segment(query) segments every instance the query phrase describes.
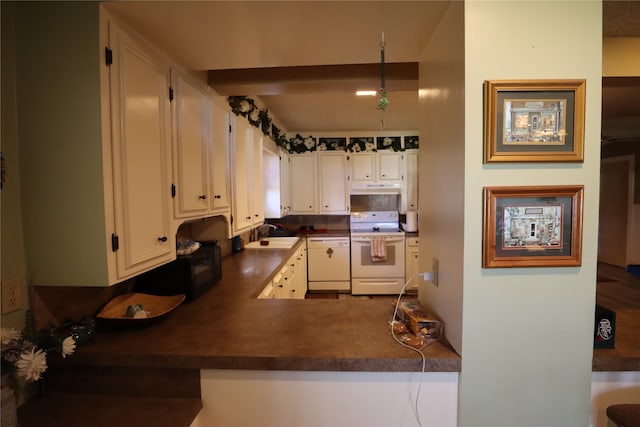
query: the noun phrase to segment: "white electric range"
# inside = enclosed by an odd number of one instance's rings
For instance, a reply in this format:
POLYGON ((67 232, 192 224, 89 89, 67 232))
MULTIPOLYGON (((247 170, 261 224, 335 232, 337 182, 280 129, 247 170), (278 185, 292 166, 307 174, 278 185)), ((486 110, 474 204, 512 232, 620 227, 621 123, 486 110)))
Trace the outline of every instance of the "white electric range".
POLYGON ((399 213, 395 211, 367 211, 365 212, 352 212, 350 216, 351 252, 351 283, 353 295, 399 294, 405 283, 405 233, 401 230, 399 222, 399 213))

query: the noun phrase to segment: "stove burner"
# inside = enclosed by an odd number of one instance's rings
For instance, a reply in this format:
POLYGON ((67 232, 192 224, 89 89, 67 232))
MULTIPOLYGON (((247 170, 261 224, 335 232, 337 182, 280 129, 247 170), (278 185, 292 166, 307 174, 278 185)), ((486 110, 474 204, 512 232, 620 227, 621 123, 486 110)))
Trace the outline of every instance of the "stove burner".
POLYGON ((373 227, 373 231, 375 232, 379 232, 380 230, 380 228, 378 227, 373 227))

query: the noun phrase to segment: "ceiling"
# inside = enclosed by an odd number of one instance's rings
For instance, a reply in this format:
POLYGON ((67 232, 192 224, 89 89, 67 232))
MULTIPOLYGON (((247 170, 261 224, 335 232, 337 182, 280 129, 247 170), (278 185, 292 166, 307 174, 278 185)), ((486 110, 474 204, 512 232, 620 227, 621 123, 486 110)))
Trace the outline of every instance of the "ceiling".
MULTIPOLYGON (((418 130, 417 60, 448 5, 448 1, 164 1, 134 1, 114 0, 106 3, 110 10, 190 70, 208 71, 210 85, 221 95, 246 95, 260 100, 281 127, 289 131, 326 132, 342 132, 380 129, 381 111, 377 109, 378 97, 355 97, 354 92, 359 89, 380 90, 380 45, 384 32, 385 85, 390 105, 384 115, 384 130, 418 130)), ((640 139, 640 129, 635 124, 640 114, 640 78, 605 82, 603 89, 603 130, 610 129, 611 138, 633 134, 640 139)), ((640 37, 640 1, 605 1, 603 5, 603 36, 608 37, 640 37)))

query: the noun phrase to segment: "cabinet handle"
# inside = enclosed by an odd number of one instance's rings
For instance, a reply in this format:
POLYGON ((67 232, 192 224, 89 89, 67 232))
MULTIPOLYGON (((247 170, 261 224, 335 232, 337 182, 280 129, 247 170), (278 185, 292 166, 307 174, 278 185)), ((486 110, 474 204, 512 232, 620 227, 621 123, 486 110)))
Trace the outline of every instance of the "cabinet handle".
POLYGON ((258 216, 259 218, 259 214, 255 214, 256 219, 258 216))
POLYGON ((159 236, 158 241, 163 242, 165 242, 169 239, 165 236, 161 236, 163 237, 160 237, 159 236))
POLYGON ((325 208, 328 208, 328 205, 325 205, 325 208))
POLYGON ((309 208, 312 208, 312 205, 309 205, 309 208))
POLYGON ((221 195, 214 195, 214 198, 217 199, 221 199, 221 195))
POLYGON ((251 220, 251 218, 252 217, 248 216, 247 215, 246 220, 251 220))
POLYGON ((279 288, 282 288, 284 286, 282 285, 278 285, 279 288))
POLYGON ((198 198, 202 200, 205 200, 207 198, 206 195, 200 195, 198 198))

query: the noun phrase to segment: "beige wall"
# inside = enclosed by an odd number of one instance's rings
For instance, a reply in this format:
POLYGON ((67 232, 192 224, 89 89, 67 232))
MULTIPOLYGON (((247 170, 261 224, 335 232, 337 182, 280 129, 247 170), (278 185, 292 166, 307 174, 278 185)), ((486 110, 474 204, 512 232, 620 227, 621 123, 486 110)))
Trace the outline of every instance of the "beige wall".
POLYGON ((1 191, 2 206, 1 219, 1 275, 2 281, 9 280, 17 280, 21 282, 22 309, 7 314, 2 316, 2 326, 22 329, 24 323, 25 307, 29 307, 25 283, 26 271, 22 230, 20 187, 16 106, 15 75, 15 63, 14 58, 15 52, 14 21, 15 17, 14 4, 10 2, 1 2, 2 32, 1 38, 2 46, 1 107, 1 137, 2 151, 6 164, 6 170, 5 183, 1 191))
POLYGON ((419 289, 420 301, 445 323, 445 336, 459 354, 462 350, 462 305, 463 275, 462 264, 464 245, 464 143, 464 10, 462 2, 453 2, 424 51, 419 66, 419 102, 421 115, 420 132, 421 143, 419 157, 419 193, 420 271, 432 271, 434 258, 438 260, 438 288, 431 282, 422 283, 419 289))
POLYGON ((463 313, 462 366, 460 390, 460 426, 576 426, 588 424, 594 313, 598 218, 601 104, 602 6, 600 2, 586 1, 547 2, 534 0, 513 2, 491 1, 465 1, 465 179, 463 276, 464 280, 463 313), (576 164, 561 163, 483 164, 483 81, 499 79, 583 79, 587 80, 586 97, 584 162, 576 164), (482 244, 482 188, 488 186, 562 185, 560 184, 584 184, 584 212, 581 267, 486 269, 481 268, 482 244))

